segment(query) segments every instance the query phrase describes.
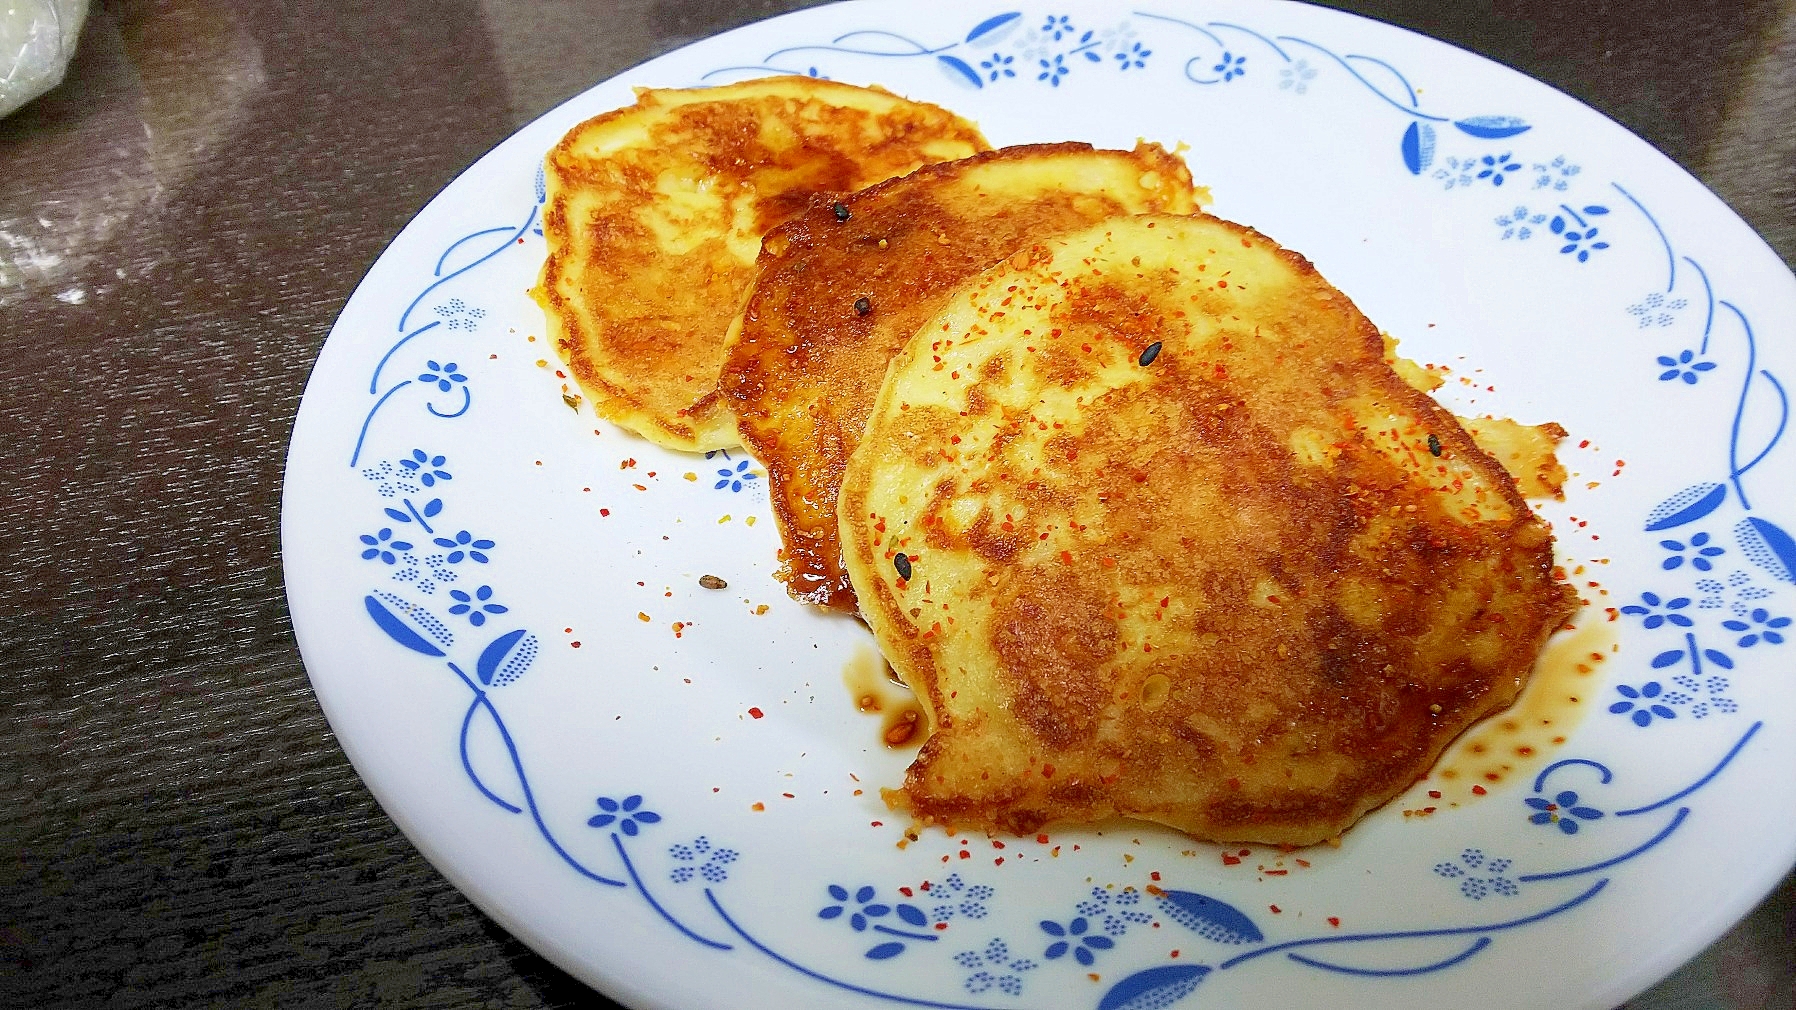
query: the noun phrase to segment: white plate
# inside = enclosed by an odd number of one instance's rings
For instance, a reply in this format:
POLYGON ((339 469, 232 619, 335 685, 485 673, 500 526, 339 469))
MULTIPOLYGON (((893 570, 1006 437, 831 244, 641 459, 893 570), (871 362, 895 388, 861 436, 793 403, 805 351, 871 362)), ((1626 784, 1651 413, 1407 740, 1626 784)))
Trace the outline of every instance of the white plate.
POLYGON ((1720 201, 1644 143, 1561 93, 1450 47, 1367 20, 1295 5, 1161 2, 1130 11, 1086 1, 1022 10, 979 3, 851 3, 793 14, 695 44, 600 85, 520 131, 452 183, 396 239, 351 298, 320 356, 297 422, 287 470, 283 538, 293 622, 320 701, 358 770, 410 839, 489 914, 563 967, 624 1002, 642 1007, 1120 1007, 1308 1005, 1612 1007, 1724 933, 1796 860, 1795 628, 1796 492, 1784 389, 1796 373, 1796 279, 1720 201), (1339 849, 1217 848, 1147 827, 1055 831, 1047 841, 925 834, 909 846, 877 790, 899 781, 908 756, 879 746, 879 721, 856 712, 844 671, 872 648, 861 626, 790 603, 772 577, 777 541, 760 470, 741 452, 694 457, 663 451, 567 405, 539 312, 525 296, 541 261, 539 159, 580 119, 630 102, 632 85, 689 86, 777 70, 881 84, 972 117, 995 144, 1080 139, 1107 146, 1182 142, 1216 209, 1306 253, 1413 357, 1450 366, 1449 406, 1567 426, 1568 501, 1548 508, 1566 565, 1594 603, 1572 655, 1597 651, 1606 661, 1550 678, 1555 725, 1531 760, 1507 752, 1534 737, 1486 731, 1496 759, 1516 766, 1474 797, 1483 759, 1465 755, 1348 833, 1339 849))

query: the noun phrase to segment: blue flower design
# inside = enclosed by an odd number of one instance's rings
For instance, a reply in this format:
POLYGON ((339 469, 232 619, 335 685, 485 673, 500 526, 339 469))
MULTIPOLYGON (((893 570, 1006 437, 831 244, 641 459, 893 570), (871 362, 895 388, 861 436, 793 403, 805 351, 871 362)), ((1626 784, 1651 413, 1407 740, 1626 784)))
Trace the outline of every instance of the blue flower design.
POLYGON ((1299 95, 1306 93, 1308 82, 1318 77, 1318 71, 1304 59, 1300 58, 1289 67, 1280 70, 1281 79, 1279 87, 1284 90, 1290 90, 1299 95))
POLYGON ((1074 33, 1075 29, 1071 24, 1069 16, 1057 16, 1049 15, 1041 29, 1042 34, 1051 36, 1054 41, 1060 41, 1064 36, 1074 33))
POLYGON ((427 362, 427 371, 419 374, 418 381, 425 384, 434 384, 443 392, 451 391, 454 384, 467 382, 467 376, 459 371, 455 361, 444 365, 432 360, 427 362))
POLYGON ((994 896, 996 890, 986 885, 969 885, 956 873, 952 873, 931 892, 945 902, 933 907, 932 914, 936 922, 947 922, 957 914, 976 920, 985 917, 987 913, 985 903, 994 896))
POLYGON ((989 59, 980 61, 980 66, 988 75, 989 81, 996 82, 1000 77, 1015 78, 1015 72, 1011 67, 1014 57, 994 52, 989 59))
POLYGON ((1019 996, 1022 990, 1022 981, 1018 974, 1036 968, 1038 964, 1029 958, 1013 958, 1007 944, 999 938, 993 938, 982 950, 959 952, 952 960, 973 972, 963 983, 969 993, 980 994, 995 988, 1009 996, 1019 996), (1000 973, 994 974, 993 967, 1000 973))
POLYGON ((1669 539, 1660 541, 1660 546, 1672 554, 1662 561, 1662 568, 1669 571, 1679 568, 1688 560, 1695 569, 1706 572, 1714 567, 1711 559, 1725 554, 1725 549, 1711 544, 1711 536, 1705 532, 1700 532, 1693 535, 1687 543, 1669 539), (1686 558, 1686 551, 1694 552, 1693 556, 1686 558))
MULTIPOLYGON (((1677 612, 1690 606, 1691 600, 1686 597, 1679 597, 1663 602, 1658 595, 1650 592, 1643 592, 1641 596, 1644 606, 1636 604, 1620 608, 1622 613, 1643 617, 1643 627, 1648 630, 1654 630, 1668 623, 1681 628, 1691 628, 1694 623, 1689 617, 1677 612), (1657 612, 1662 606, 1666 613, 1657 612)), ((1676 564, 1665 564, 1666 569, 1675 568, 1676 564)))
POLYGON ((1659 375, 1660 381, 1670 381, 1681 378, 1686 384, 1694 385, 1699 381, 1700 373, 1710 371, 1717 367, 1715 363, 1710 361, 1694 361, 1695 355, 1692 350, 1684 349, 1675 357, 1664 355, 1657 356, 1657 363, 1667 369, 1659 375))
POLYGON ((733 492, 740 492, 746 483, 754 481, 759 476, 755 473, 749 471, 750 461, 745 459, 736 463, 734 469, 723 468, 716 471, 720 478, 714 485, 714 489, 721 489, 728 487, 733 492))
MULTIPOLYGON (((1600 229, 1590 224, 1577 212, 1562 204, 1563 214, 1555 215, 1549 223, 1549 230, 1566 243, 1559 249, 1560 254, 1573 255, 1580 262, 1587 262, 1592 252, 1610 248, 1607 240, 1596 240, 1600 229)), ((1583 208, 1584 213, 1593 216, 1607 215, 1609 211, 1607 207, 1599 205, 1588 205, 1583 208)))
POLYGON ((707 837, 701 836, 689 843, 676 844, 670 847, 669 855, 682 864, 674 867, 669 876, 673 883, 683 884, 697 876, 712 884, 721 883, 728 879, 727 865, 737 860, 740 856, 735 850, 712 846, 707 837))
POLYGON ((1608 710, 1615 714, 1631 714, 1630 718, 1637 726, 1644 727, 1650 725, 1654 718, 1669 720, 1676 717, 1676 712, 1663 701, 1664 688, 1658 681, 1650 681, 1638 688, 1625 684, 1616 686, 1622 699, 1613 703, 1608 710))
POLYGON ((1511 154, 1507 152, 1497 156, 1485 155, 1479 159, 1480 169, 1476 174, 1476 178, 1489 180, 1493 186, 1502 186, 1507 175, 1518 170, 1523 166, 1511 159, 1511 154))
POLYGON ((467 529, 458 532, 452 537, 435 537, 433 543, 450 551, 443 559, 449 564, 457 564, 464 560, 471 560, 484 564, 491 560, 485 552, 495 547, 495 541, 488 539, 475 539, 467 529))
POLYGON ((1626 312, 1639 318, 1639 328, 1644 329, 1651 325, 1663 327, 1672 325, 1676 319, 1675 313, 1687 307, 1688 302, 1685 298, 1667 299, 1662 292, 1650 292, 1638 303, 1628 306, 1626 312))
POLYGON ((375 535, 363 534, 359 539, 366 547, 361 553, 361 559, 372 560, 377 558, 387 565, 395 565, 398 559, 398 554, 411 551, 413 547, 411 543, 393 539, 393 532, 391 528, 381 528, 375 535))
POLYGON ((497 615, 508 612, 509 608, 490 601, 493 595, 493 591, 490 586, 482 585, 471 595, 466 591, 458 589, 451 590, 450 594, 457 602, 449 608, 449 613, 459 616, 466 615, 472 626, 479 627, 485 623, 489 614, 497 615))
POLYGON ((890 933, 890 928, 884 928, 872 922, 891 915, 914 927, 925 927, 929 921, 922 910, 911 904, 901 902, 892 904, 876 901, 877 891, 872 885, 863 885, 850 894, 847 888, 831 883, 827 890, 834 903, 819 910, 818 917, 827 920, 839 919, 846 911, 849 924, 855 932, 865 932, 870 925, 890 933))
POLYGON ((1152 55, 1152 51, 1144 48, 1140 42, 1135 42, 1129 50, 1120 50, 1113 53, 1113 57, 1119 62, 1119 70, 1125 71, 1131 68, 1144 68, 1146 59, 1152 55))
POLYGON ((1574 791, 1566 790, 1560 792, 1551 799, 1541 796, 1528 797, 1524 803, 1535 811, 1529 818, 1529 822, 1538 825, 1556 824, 1563 834, 1572 835, 1580 831, 1580 821, 1592 821, 1604 817, 1603 811, 1579 804, 1579 795, 1574 791))
POLYGON ((1744 572, 1736 571, 1729 574, 1725 584, 1713 578, 1703 578, 1695 582, 1696 588, 1704 594, 1697 602, 1698 609, 1719 609, 1726 605, 1738 619, 1746 617, 1750 611, 1749 602, 1765 599, 1773 594, 1771 590, 1752 584, 1751 578, 1744 572))
POLYGON ((1074 918, 1064 926, 1052 920, 1042 920, 1039 924, 1040 928, 1051 937, 1055 938, 1044 951, 1044 957, 1051 960, 1060 958, 1070 952, 1079 964, 1089 967, 1095 963, 1095 951, 1112 949, 1116 943, 1110 936, 1090 932, 1090 923, 1087 918, 1080 916, 1074 918))
POLYGON ((473 331, 478 327, 478 320, 487 316, 486 310, 469 306, 462 298, 455 298, 435 308, 433 312, 444 318, 446 328, 450 330, 458 330, 473 331))
POLYGON ((1063 55, 1055 55, 1051 61, 1045 58, 1037 61, 1043 69, 1037 76, 1038 81, 1048 81, 1053 87, 1058 87, 1061 78, 1071 71, 1065 64, 1063 55))
POLYGON ((1568 189, 1571 179, 1581 172, 1580 166, 1568 163, 1566 158, 1562 155, 1556 157, 1549 163, 1537 163, 1531 166, 1536 175, 1533 189, 1540 189, 1549 187, 1562 192, 1568 189))
POLYGON ((421 449, 414 449, 410 457, 399 460, 399 465, 407 469, 424 487, 433 487, 438 480, 446 481, 452 479, 452 474, 442 468, 446 463, 446 457, 442 455, 429 456, 421 449))
POLYGON ((1232 81, 1234 78, 1245 75, 1244 65, 1246 60, 1246 56, 1234 56, 1231 52, 1224 50, 1219 63, 1213 66, 1213 71, 1222 74, 1224 82, 1232 81))
POLYGON ((1786 640, 1782 630, 1792 623, 1791 617, 1772 617, 1766 608, 1753 608, 1748 616, 1750 621, 1730 620, 1722 622, 1722 627, 1735 632, 1746 632, 1737 642, 1738 647, 1745 648, 1753 647, 1761 641, 1771 645, 1780 645, 1786 640))
POLYGON ((1505 875, 1514 862, 1510 858, 1489 859, 1480 849, 1466 849, 1460 855, 1457 862, 1442 862, 1433 868, 1437 875, 1447 879, 1459 881, 1461 893, 1471 900, 1482 900, 1492 892, 1510 898, 1520 894, 1519 884, 1505 875))
POLYGON ((1130 925, 1146 924, 1152 920, 1152 915, 1136 908, 1141 899, 1140 893, 1132 889, 1114 893, 1101 887, 1093 887, 1088 899, 1077 904, 1074 909, 1079 915, 1090 918, 1102 916, 1102 926, 1105 933, 1113 937, 1123 935, 1130 925))
POLYGON ((1738 711, 1738 703, 1725 695, 1730 685, 1727 678, 1719 675, 1714 675, 1703 678, 1687 674, 1674 677, 1674 684, 1688 692, 1691 697, 1707 694, 1706 699, 1695 701, 1688 710, 1693 719, 1702 719, 1713 713, 1729 714, 1738 711))
POLYGON ((1533 228, 1546 221, 1546 215, 1542 213, 1531 213, 1528 207, 1519 204, 1512 211, 1496 218, 1495 223, 1504 230, 1501 236, 1502 241, 1513 237, 1524 242, 1533 235, 1533 228))
POLYGON ((601 828, 614 825, 616 829, 629 836, 636 836, 641 830, 641 825, 658 823, 661 819, 659 814, 642 808, 643 798, 640 794, 628 796, 621 801, 602 796, 596 800, 601 812, 591 817, 587 822, 590 827, 601 828))

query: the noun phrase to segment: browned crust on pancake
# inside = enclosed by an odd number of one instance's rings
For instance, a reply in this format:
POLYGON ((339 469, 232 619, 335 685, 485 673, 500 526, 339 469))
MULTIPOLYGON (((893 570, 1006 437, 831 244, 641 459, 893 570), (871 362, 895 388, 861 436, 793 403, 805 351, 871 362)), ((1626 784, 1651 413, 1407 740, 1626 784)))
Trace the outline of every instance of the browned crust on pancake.
POLYGON ((795 598, 853 613, 856 599, 840 557, 835 506, 842 470, 856 446, 891 357, 961 282, 1013 253, 1026 238, 1073 230, 1114 215, 1142 211, 1185 213, 1197 208, 1189 170, 1181 159, 1148 142, 1131 151, 1094 151, 1088 144, 1070 142, 1010 147, 924 168, 849 196, 815 196, 803 211, 772 230, 763 242, 756 281, 718 384, 735 415, 743 442, 768 469, 771 501, 786 550, 781 576, 795 598), (999 181, 986 169, 1036 169, 1057 164, 1067 167, 1048 188, 976 198, 970 191, 980 180, 999 181), (1112 178, 1100 186, 1081 170, 1099 158, 1112 178))
MULTIPOLYGON (((772 78, 696 92, 641 90, 636 105, 603 114, 571 130, 546 157, 550 191, 542 220, 550 249, 536 295, 548 313, 553 343, 600 414, 670 447, 694 450, 737 444, 733 421, 714 387, 724 356, 724 339, 755 274, 752 249, 742 254, 731 240, 745 224, 751 240, 804 205, 814 192, 856 190, 940 159, 958 157, 988 147, 974 126, 937 106, 901 100, 882 91, 809 78, 772 78), (670 204, 662 189, 670 174, 722 204, 695 212, 691 233, 705 236, 690 249, 670 249, 643 216, 647 208, 668 208, 675 221, 692 208, 670 204), (593 138, 632 119, 650 117, 648 142, 608 152, 592 152, 593 138), (856 106, 873 92, 881 96, 877 110, 856 106), (576 220, 569 207, 577 200, 588 210, 576 220)), ((672 241, 688 239, 674 227, 672 241)))
MULTIPOLYGON (((927 823, 1028 834, 1050 823, 1136 816, 1216 840, 1305 844, 1331 837, 1414 782, 1464 728, 1513 701, 1546 637, 1562 625, 1576 598, 1555 576, 1551 537, 1504 472, 1443 408, 1389 371, 1377 329, 1304 258, 1239 225, 1210 221, 1208 233, 1274 251, 1289 273, 1293 300, 1288 315, 1250 319, 1265 331, 1230 329, 1228 289, 1156 277, 1060 277, 1070 295, 1053 316, 1060 335, 1037 343, 1041 374, 1076 383, 1094 360, 1125 364, 1155 340, 1164 346, 1150 369, 1084 405, 1077 426, 1045 440, 1044 475, 1011 470, 1005 447, 1034 431, 1029 415, 975 443, 966 490, 1030 520, 1010 523, 1002 513, 957 521, 942 486, 906 514, 873 515, 866 497, 876 452, 930 462, 970 430, 954 412, 920 405, 897 411, 889 383, 842 487, 840 521, 861 604, 895 667, 924 699, 935 728, 892 801, 927 823), (1395 434, 1341 421, 1331 466, 1319 473, 1282 448, 1293 429, 1358 409, 1369 395, 1411 422, 1395 434), (976 626, 993 670, 968 672, 953 640, 976 626), (1487 492, 1473 519, 1444 479, 1466 474, 1487 492), (951 571, 970 590, 932 599, 931 573, 951 571), (1221 339, 1194 343, 1188 328, 1201 317, 1220 322, 1221 339), (913 558, 910 581, 890 576, 895 551, 913 558), (1163 296, 1170 290, 1196 308, 1183 318, 1163 296), (995 686, 989 695, 968 696, 984 673, 995 686), (966 580, 967 564, 988 574, 966 580)), ((967 384, 968 413, 1002 400, 1013 362, 991 359, 967 384)), ((926 349, 927 331, 904 351, 894 371, 926 349)), ((981 279, 999 287, 1013 275, 999 266, 981 279)))

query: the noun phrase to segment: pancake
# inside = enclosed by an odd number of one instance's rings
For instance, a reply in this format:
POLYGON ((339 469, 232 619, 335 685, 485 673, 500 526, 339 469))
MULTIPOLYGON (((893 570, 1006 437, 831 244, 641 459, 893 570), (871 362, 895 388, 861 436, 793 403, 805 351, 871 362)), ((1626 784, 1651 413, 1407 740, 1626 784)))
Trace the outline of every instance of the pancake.
POLYGON ((936 161, 962 158, 989 147, 974 126, 948 111, 885 92, 805 77, 775 77, 708 89, 639 91, 637 103, 575 126, 549 153, 544 167, 547 192, 543 221, 548 254, 535 295, 546 311, 554 344, 599 414, 664 446, 706 451, 738 444, 734 420, 715 394, 726 334, 750 286, 761 237, 768 228, 803 207, 814 191, 854 191, 936 161))
POLYGON ((1576 598, 1555 576, 1551 533, 1451 414, 1391 370, 1376 328, 1304 259, 1250 229, 1209 217, 1136 216, 1043 241, 967 283, 895 358, 842 482, 839 509, 844 557, 865 618, 897 673, 915 689, 934 730, 889 802, 927 824, 1018 833, 1121 816, 1164 823, 1201 839, 1301 845, 1331 838, 1414 782, 1464 728, 1515 699, 1546 637, 1564 624, 1576 598))
POLYGON ((1191 213, 1198 201, 1185 163, 1156 144, 1139 144, 1134 151, 1100 151, 1080 142, 1012 147, 926 168, 849 196, 814 197, 804 211, 770 231, 762 245, 755 284, 731 342, 718 387, 738 418, 742 441, 767 468, 771 498, 786 552, 780 576, 797 599, 852 612, 856 603, 840 558, 836 516, 837 488, 892 356, 960 283, 1012 253, 1027 236, 1073 230, 1119 214, 1151 212, 1191 213))

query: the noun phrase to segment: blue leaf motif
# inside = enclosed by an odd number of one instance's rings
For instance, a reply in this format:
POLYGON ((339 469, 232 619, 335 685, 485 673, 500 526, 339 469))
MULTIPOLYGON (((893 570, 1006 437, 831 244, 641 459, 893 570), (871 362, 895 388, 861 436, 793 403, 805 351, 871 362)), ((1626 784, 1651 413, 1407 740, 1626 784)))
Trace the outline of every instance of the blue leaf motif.
POLYGON ((1796 582, 1796 541, 1779 526, 1758 517, 1748 517, 1737 524, 1734 531, 1738 545, 1745 556, 1776 578, 1788 582, 1796 582))
POLYGON ((1703 483, 1686 488, 1657 505, 1648 513, 1645 531, 1654 532, 1674 528, 1700 519, 1710 514, 1726 500, 1726 488, 1720 483, 1703 483))
POLYGON ((383 510, 385 514, 397 521, 402 522, 411 522, 412 520, 410 516, 404 512, 395 508, 388 507, 383 510))
POLYGON ((978 73, 964 61, 952 55, 938 54, 937 59, 941 66, 952 73, 948 75, 959 84, 968 84, 977 89, 984 88, 984 82, 978 73))
POLYGON ((1608 214, 1609 210, 1606 206, 1598 205, 1587 205, 1581 209, 1585 214, 1593 216, 1599 216, 1608 214))
POLYGON ((1227 903, 1194 892, 1167 890, 1159 898, 1160 909, 1167 917, 1206 938, 1225 944, 1257 943, 1264 939, 1263 934, 1246 915, 1227 903))
POLYGON ((1423 168, 1420 128, 1422 124, 1413 121, 1405 131, 1401 144, 1401 151, 1406 166, 1412 174, 1419 175, 1423 168))
POLYGON ((1483 139, 1501 139, 1517 135, 1531 129, 1530 125, 1514 116, 1483 115, 1455 121, 1453 125, 1466 134, 1483 139))
POLYGON ((441 512, 444 506, 441 498, 434 498, 423 507, 423 515, 427 518, 433 518, 441 512))
POLYGON ((477 674, 481 682, 488 685, 492 684, 493 676, 508 653, 526 634, 525 629, 519 629, 500 636, 484 649, 477 661, 476 668, 477 674))
POLYGON ((1682 660, 1684 656, 1684 649, 1674 649, 1656 655, 1651 662, 1651 667, 1655 669, 1662 669, 1675 664, 1682 660))
POLYGON ((928 920, 926 915, 920 909, 913 905, 902 903, 896 906, 896 911, 899 917, 907 923, 916 927, 923 927, 927 925, 928 920))
POLYGON ((1703 649, 1703 656, 1716 665, 1724 669, 1733 669, 1735 665, 1733 660, 1724 653, 1714 649, 1703 649))
POLYGON ((373 596, 365 596, 365 608, 377 625, 399 644, 413 650, 432 657, 441 657, 445 655, 443 651, 414 631, 373 596))
POLYGON ((1147 969, 1124 978, 1110 989, 1098 1004, 1098 1010, 1161 1010, 1192 992, 1211 969, 1205 965, 1186 964, 1163 966, 1147 969))
POLYGON ((866 951, 865 956, 870 959, 877 960, 889 959, 903 952, 905 948, 905 944, 898 942, 887 942, 873 947, 866 951))
POLYGON ((1013 11, 993 16, 975 26, 968 34, 965 39, 968 44, 984 39, 996 40, 996 34, 1007 27, 1014 27, 1015 23, 1021 18, 1021 13, 1013 11))

